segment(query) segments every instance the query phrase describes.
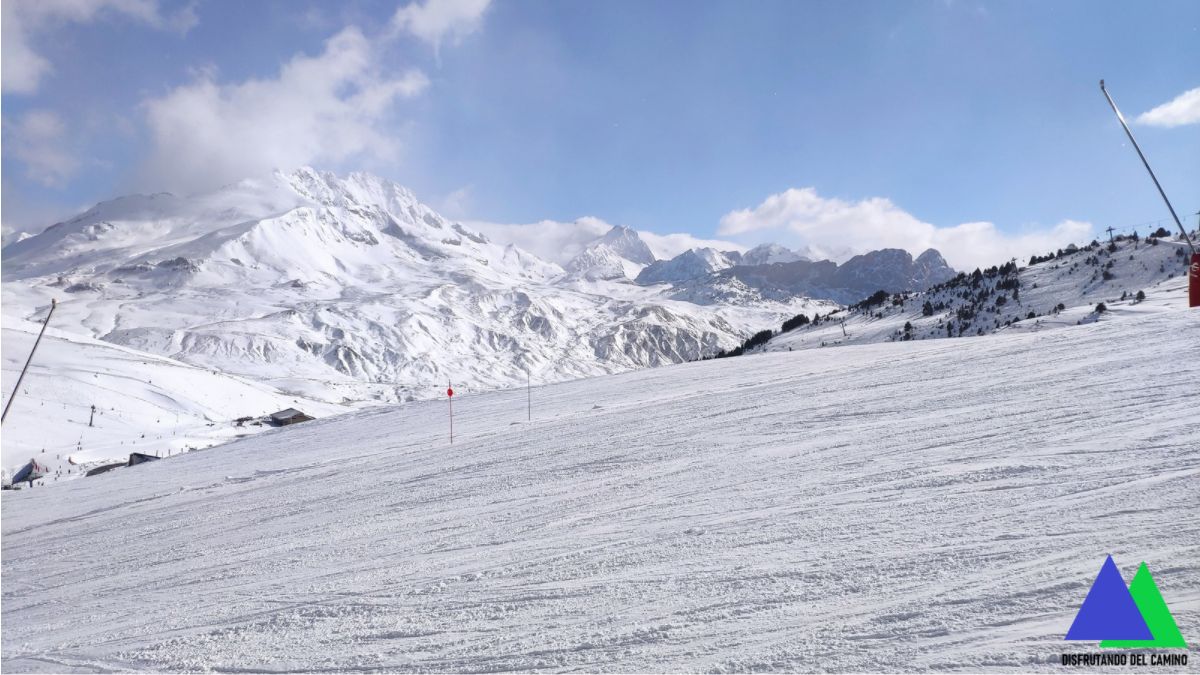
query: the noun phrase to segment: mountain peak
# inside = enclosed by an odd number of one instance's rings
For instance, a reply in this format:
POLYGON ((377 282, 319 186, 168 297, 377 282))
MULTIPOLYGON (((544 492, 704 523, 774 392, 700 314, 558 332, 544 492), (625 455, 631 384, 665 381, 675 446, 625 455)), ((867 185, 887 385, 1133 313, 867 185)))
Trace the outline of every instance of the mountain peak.
POLYGON ((613 227, 602 236, 590 242, 582 251, 566 264, 565 268, 574 276, 590 279, 616 279, 636 277, 645 266, 655 262, 655 256, 633 228, 618 225, 613 227))
POLYGON ((780 262, 791 262, 808 259, 807 257, 776 243, 764 243, 756 246, 743 254, 741 264, 746 265, 755 265, 770 264, 780 262))
POLYGON ((928 248, 916 258, 916 264, 924 264, 950 267, 947 262, 939 251, 933 248, 928 248))
POLYGON ((353 172, 344 177, 333 173, 304 166, 287 173, 276 170, 275 179, 302 197, 323 206, 376 205, 394 212, 402 212, 417 207, 419 203, 414 194, 406 188, 390 180, 362 171, 353 172))
POLYGON ((608 246, 621 257, 642 265, 649 264, 655 261, 655 257, 647 245, 640 238, 637 232, 631 228, 620 225, 611 228, 599 241, 608 246))
POLYGON ((638 275, 636 280, 639 284, 674 283, 705 278, 714 273, 732 267, 736 262, 728 255, 715 249, 706 247, 689 249, 669 260, 658 260, 645 267, 638 275))
POLYGON ((621 238, 632 237, 637 238, 637 232, 628 226, 620 225, 614 225, 609 230, 602 238, 606 240, 611 240, 621 238))

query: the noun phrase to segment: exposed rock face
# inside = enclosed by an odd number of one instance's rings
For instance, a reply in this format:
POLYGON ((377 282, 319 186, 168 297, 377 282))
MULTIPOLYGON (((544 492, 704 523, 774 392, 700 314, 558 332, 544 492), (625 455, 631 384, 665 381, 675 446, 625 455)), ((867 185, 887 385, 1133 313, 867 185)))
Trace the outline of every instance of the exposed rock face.
POLYGON ((919 291, 952 278, 955 274, 938 252, 930 248, 914 261, 909 252, 898 249, 883 249, 856 256, 840 265, 828 260, 812 261, 803 259, 765 264, 747 264, 747 260, 761 259, 763 254, 752 255, 758 248, 743 255, 740 264, 717 268, 708 263, 711 270, 705 273, 706 262, 697 255, 684 254, 671 261, 661 262, 646 268, 637 279, 639 283, 675 283, 678 287, 675 297, 695 302, 745 302, 747 293, 756 299, 773 300, 802 297, 832 300, 844 304, 854 303, 876 291, 919 291))

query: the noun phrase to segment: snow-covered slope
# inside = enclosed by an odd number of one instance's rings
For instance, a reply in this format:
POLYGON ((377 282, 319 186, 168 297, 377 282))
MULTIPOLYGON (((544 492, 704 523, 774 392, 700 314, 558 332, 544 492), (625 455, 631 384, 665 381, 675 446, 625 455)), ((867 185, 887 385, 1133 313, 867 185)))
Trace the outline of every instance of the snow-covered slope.
POLYGON ((428 209, 402 187, 364 173, 345 177, 306 169, 238 183, 208 194, 185 198, 164 194, 116 199, 4 249, 4 321, 34 319, 54 296, 61 302, 54 325, 62 330, 263 382, 286 392, 336 402, 348 399, 405 400, 433 395, 450 380, 464 389, 497 388, 534 380, 557 381, 693 359, 739 342, 746 335, 802 309, 824 306, 798 298, 733 306, 697 306, 626 281, 654 257, 634 231, 616 227, 584 251, 617 267, 626 283, 611 283, 591 266, 577 276, 514 246, 501 245, 428 209))
POLYGON ((1153 242, 1122 237, 1113 245, 1095 243, 1079 248, 1073 246, 1056 257, 1023 267, 1014 262, 969 274, 963 273, 922 293, 878 296, 878 302, 863 303, 832 315, 822 314, 822 320, 776 336, 763 349, 786 350, 896 340, 913 340, 980 335, 993 332, 1039 331, 1095 320, 1097 303, 1104 303, 1109 312, 1140 314, 1159 312, 1164 307, 1186 303, 1186 250, 1182 242, 1169 238, 1153 242), (1146 294, 1145 302, 1137 300, 1139 290, 1146 294))
POLYGON ((742 260, 742 256, 734 252, 725 252, 706 247, 690 249, 669 260, 656 261, 643 269, 635 278, 638 284, 676 283, 708 278, 714 273, 733 266, 742 260))
POLYGON ((532 423, 525 423, 525 392, 466 395, 455 401, 455 445, 446 443, 446 401, 418 403, 321 420, 51 489, 3 494, 3 670, 546 671, 737 671, 1060 670, 1059 653, 1076 650, 1062 639, 1106 555, 1113 554, 1127 578, 1144 559, 1185 636, 1200 623, 1200 524, 1200 422, 1195 415, 1200 313, 1175 306, 1153 315, 1111 317, 1058 331, 851 347, 687 364, 534 389, 532 423))
MULTIPOLYGON (((166 456, 193 448, 203 448, 262 430, 262 426, 236 426, 233 421, 242 417, 258 417, 293 406, 319 418, 345 411, 351 408, 284 394, 265 385, 50 328, 47 333, 4 423, 2 465, 10 470, 34 458, 63 475, 45 478, 46 484, 77 477, 93 465, 126 459, 131 451, 166 456)), ((3 400, 7 403, 40 325, 6 321, 1 342, 3 350, 3 400)))

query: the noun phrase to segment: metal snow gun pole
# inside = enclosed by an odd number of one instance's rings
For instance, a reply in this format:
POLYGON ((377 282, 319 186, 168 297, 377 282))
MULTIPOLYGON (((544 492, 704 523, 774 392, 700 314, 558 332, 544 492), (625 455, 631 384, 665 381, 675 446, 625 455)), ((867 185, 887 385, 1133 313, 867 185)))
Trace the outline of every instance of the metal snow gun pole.
POLYGON ((0 424, 6 418, 11 406, 19 391, 23 379, 31 363, 37 348, 47 327, 56 307, 56 299, 51 299, 51 304, 49 312, 36 339, 29 355, 20 373, 13 392, 0 415, 0 424))
POLYGON ((1200 307, 1200 256, 1161 186, 1117 106, 1108 92, 1103 79, 1100 82, 1100 87, 1111 107, 1121 124, 1170 212, 1191 252, 1190 264, 1188 273, 1189 285, 1189 307, 1200 307))

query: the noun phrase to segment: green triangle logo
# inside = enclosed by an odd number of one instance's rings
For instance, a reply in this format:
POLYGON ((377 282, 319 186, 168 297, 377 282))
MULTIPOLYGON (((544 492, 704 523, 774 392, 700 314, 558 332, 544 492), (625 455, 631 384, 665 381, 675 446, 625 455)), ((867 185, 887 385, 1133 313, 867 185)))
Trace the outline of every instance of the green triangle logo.
POLYGON ((1131 583, 1129 590, 1142 616, 1153 636, 1153 640, 1104 640, 1099 643, 1101 648, 1143 649, 1150 648, 1187 648, 1187 645, 1145 562, 1142 562, 1131 583))

